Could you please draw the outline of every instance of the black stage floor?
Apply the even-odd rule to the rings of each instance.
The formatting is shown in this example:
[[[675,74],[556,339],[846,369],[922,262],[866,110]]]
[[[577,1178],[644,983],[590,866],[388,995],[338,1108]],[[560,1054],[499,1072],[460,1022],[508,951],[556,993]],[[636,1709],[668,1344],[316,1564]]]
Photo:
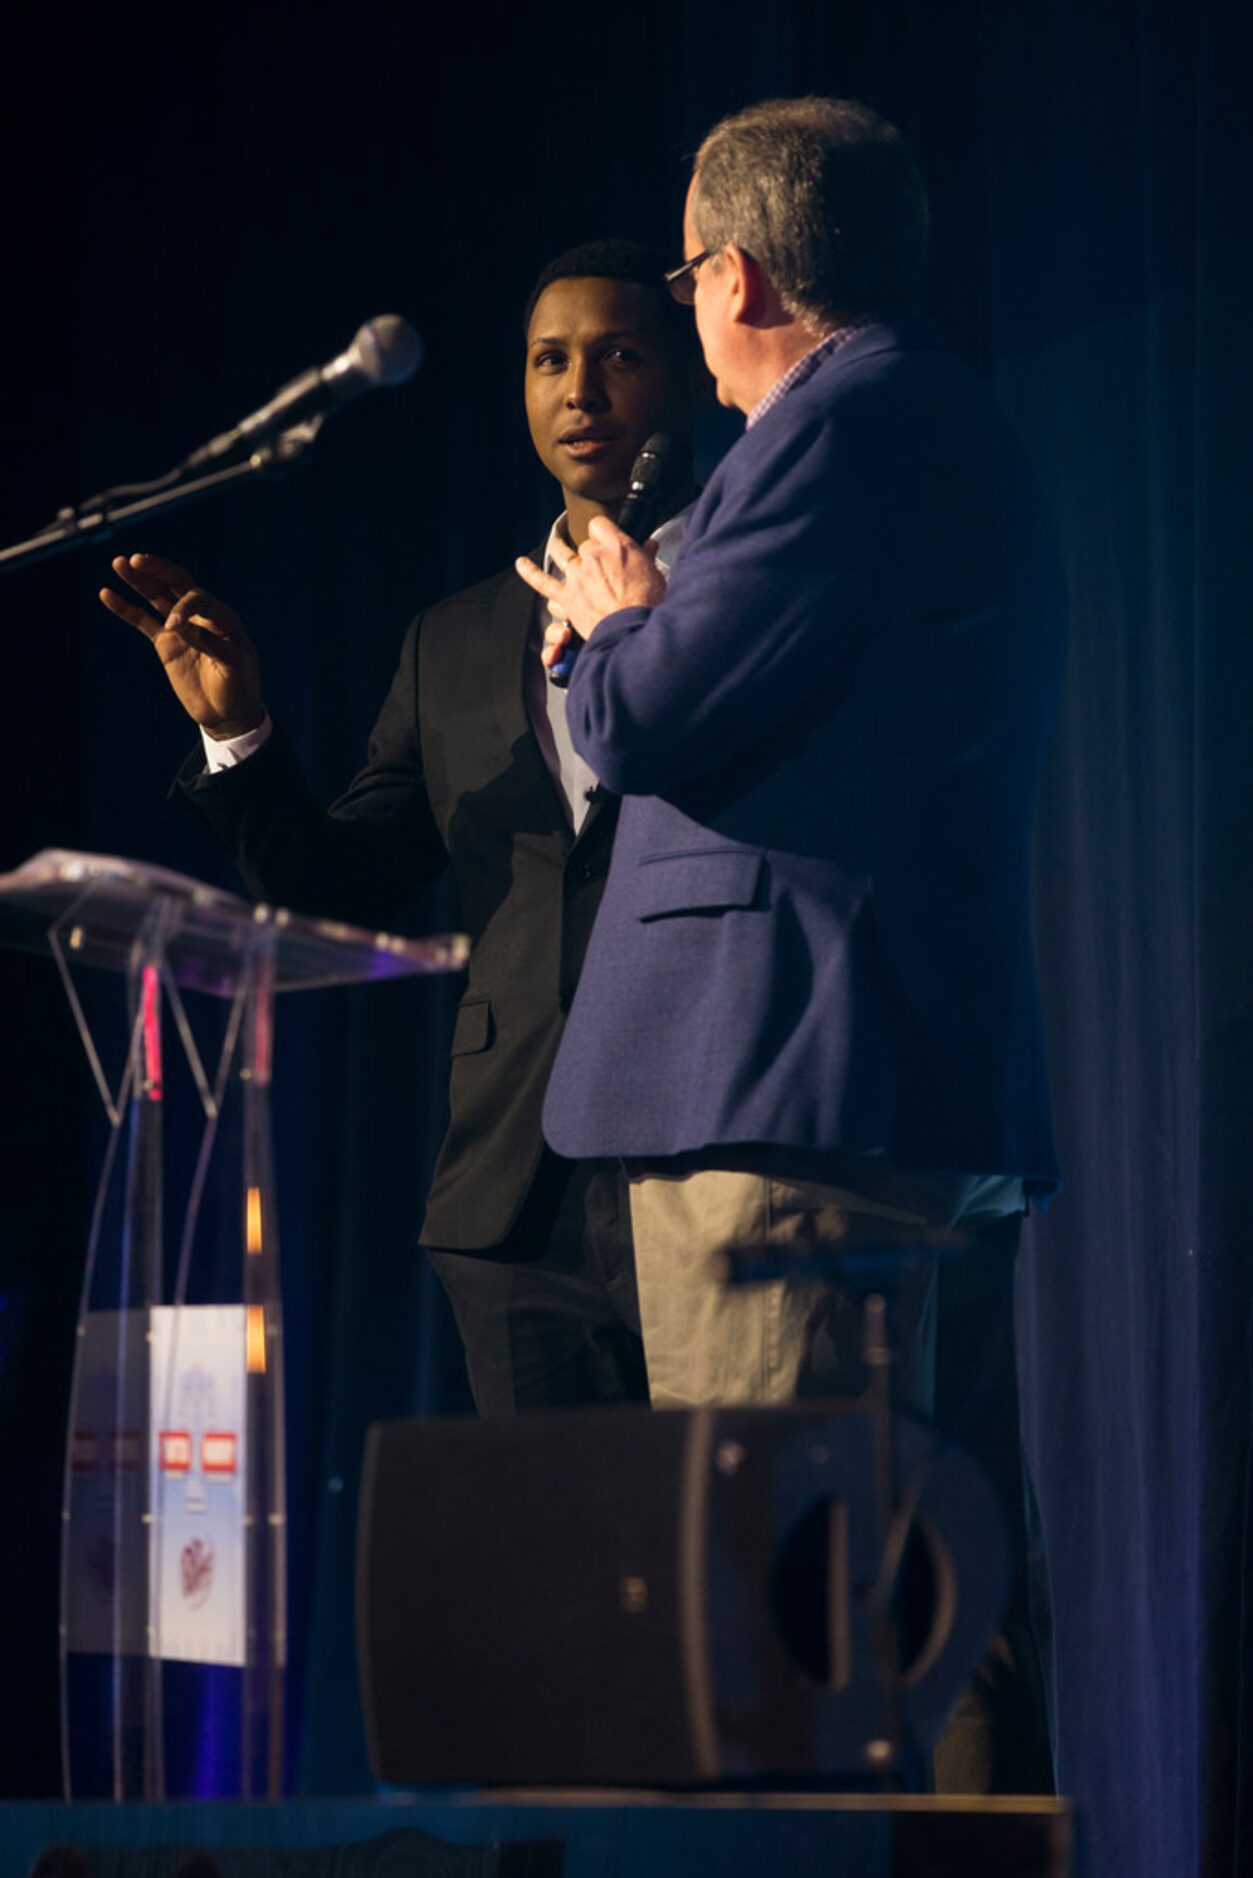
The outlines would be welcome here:
[[[203,1848],[226,1878],[526,1878],[820,1878],[1078,1878],[1073,1811],[1067,1802],[1025,1798],[977,1800],[810,1793],[674,1793],[550,1790],[521,1793],[392,1794],[372,1800],[289,1801],[280,1803],[60,1804],[27,1802],[0,1806],[0,1878],[25,1878],[50,1845],[84,1848],[92,1878],[174,1878],[184,1850]],[[213,1866],[201,1866],[196,1878],[208,1878]]]

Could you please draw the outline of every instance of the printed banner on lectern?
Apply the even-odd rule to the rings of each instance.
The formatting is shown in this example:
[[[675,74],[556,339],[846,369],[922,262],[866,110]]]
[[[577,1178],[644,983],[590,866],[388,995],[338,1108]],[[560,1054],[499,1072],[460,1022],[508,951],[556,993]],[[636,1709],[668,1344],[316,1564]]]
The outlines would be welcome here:
[[[150,1502],[152,1510],[150,1573],[152,1655],[161,1659],[238,1666],[245,1663],[246,1306],[156,1307],[151,1314],[151,1407]]]
[[[68,1461],[67,1525],[63,1536],[65,1584],[64,1619],[68,1650],[116,1656],[142,1656],[148,1647],[150,1530],[148,1523],[148,1481],[144,1461],[148,1441],[149,1353],[147,1312],[88,1312],[79,1327],[80,1349]]]

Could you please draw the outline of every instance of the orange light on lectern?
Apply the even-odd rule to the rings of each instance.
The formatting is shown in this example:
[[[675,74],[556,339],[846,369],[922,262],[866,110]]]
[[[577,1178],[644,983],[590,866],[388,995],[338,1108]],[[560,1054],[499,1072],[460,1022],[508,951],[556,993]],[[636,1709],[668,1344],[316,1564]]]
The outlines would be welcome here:
[[[264,1374],[266,1369],[265,1329],[264,1306],[250,1304],[247,1308],[246,1333],[246,1368],[248,1374]]]
[[[246,1190],[246,1254],[257,1255],[262,1251],[263,1242],[261,1193],[259,1187],[253,1186]]]

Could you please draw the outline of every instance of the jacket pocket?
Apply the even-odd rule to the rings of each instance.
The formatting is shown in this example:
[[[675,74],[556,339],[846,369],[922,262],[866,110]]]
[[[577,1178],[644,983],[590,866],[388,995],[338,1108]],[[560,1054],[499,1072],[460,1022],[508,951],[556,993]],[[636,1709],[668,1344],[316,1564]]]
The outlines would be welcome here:
[[[451,1048],[451,1057],[456,1057],[480,1052],[488,1048],[494,1038],[490,998],[482,993],[464,999],[458,1009]]]
[[[634,889],[635,914],[642,922],[673,915],[750,908],[757,904],[765,866],[764,854],[729,849],[660,854],[643,859],[638,866]]]

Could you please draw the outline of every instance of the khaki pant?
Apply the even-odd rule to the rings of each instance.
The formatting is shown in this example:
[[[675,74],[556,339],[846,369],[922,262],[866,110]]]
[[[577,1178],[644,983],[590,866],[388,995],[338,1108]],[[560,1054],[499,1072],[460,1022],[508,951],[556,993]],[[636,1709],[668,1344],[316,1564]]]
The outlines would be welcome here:
[[[1012,1560],[1010,1593],[1002,1624],[935,1747],[933,1781],[941,1793],[1053,1793],[1053,1642],[1047,1561],[1037,1503],[1021,1446],[1013,1312],[1013,1280],[1020,1216],[1011,1215],[970,1233],[970,1248],[938,1259],[909,1257],[909,1247],[928,1237],[928,1218],[813,1181],[683,1164],[674,1171],[642,1170],[630,1176],[630,1208],[649,1396],[655,1407],[785,1403],[798,1397],[857,1395],[866,1382],[859,1355],[859,1305],[827,1281],[799,1276],[728,1288],[724,1281],[728,1248],[747,1245],[778,1247],[853,1240],[902,1245],[902,1266],[888,1297],[895,1400],[932,1417],[968,1448],[997,1488],[1005,1513]]]
[[[780,1278],[738,1287],[724,1283],[728,1248],[749,1245],[802,1249],[809,1244],[857,1239],[901,1243],[903,1259],[929,1224],[925,1217],[812,1182],[719,1168],[631,1176],[631,1222],[650,1399],[654,1407],[786,1403],[805,1396],[855,1394],[859,1359],[857,1305],[822,1278]],[[930,1261],[906,1260],[894,1301],[895,1351],[894,1388],[897,1399],[927,1413],[932,1403],[928,1327],[932,1278]]]

